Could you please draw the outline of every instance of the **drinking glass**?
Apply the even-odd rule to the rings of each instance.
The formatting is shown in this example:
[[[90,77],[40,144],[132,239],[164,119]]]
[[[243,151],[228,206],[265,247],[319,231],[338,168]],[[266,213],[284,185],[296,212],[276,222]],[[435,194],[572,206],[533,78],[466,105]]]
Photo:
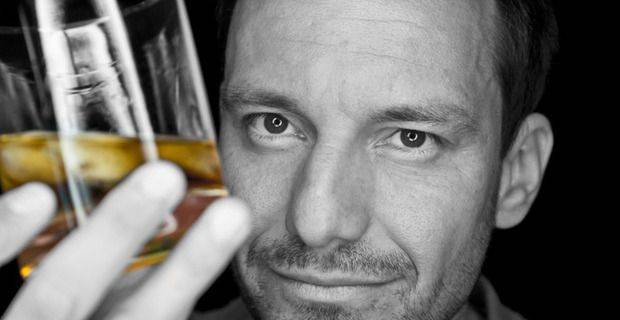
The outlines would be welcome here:
[[[160,159],[176,163],[188,177],[188,190],[182,202],[165,220],[159,232],[130,263],[128,271],[163,261],[169,251],[211,202],[228,194],[221,180],[220,165],[215,144],[215,133],[185,6],[182,0],[30,0],[21,2],[15,13],[19,18],[18,26],[0,28],[0,173],[2,191],[6,191],[32,181],[44,182],[55,191],[59,209],[52,222],[18,257],[22,277],[28,277],[47,253],[72,230],[87,222],[89,214],[106,194],[135,168],[146,162]]]

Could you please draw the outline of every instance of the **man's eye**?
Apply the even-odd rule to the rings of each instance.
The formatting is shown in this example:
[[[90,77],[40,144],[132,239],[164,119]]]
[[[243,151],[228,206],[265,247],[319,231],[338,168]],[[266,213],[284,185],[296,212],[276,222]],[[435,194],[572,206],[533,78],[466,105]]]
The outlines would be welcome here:
[[[287,118],[280,114],[274,113],[257,113],[255,114],[251,114],[247,116],[245,121],[250,132],[258,135],[274,137],[290,135],[294,135],[296,131]]]
[[[264,117],[264,126],[269,133],[275,134],[279,134],[283,133],[287,129],[289,124],[287,119],[277,114],[266,114],[262,117]]]
[[[267,148],[278,149],[285,149],[293,146],[301,140],[305,140],[305,136],[283,115],[275,113],[257,113],[250,114],[245,117],[246,130],[249,138],[255,145]]]
[[[415,130],[411,130],[401,129],[400,132],[400,139],[403,145],[410,148],[419,148],[426,142],[427,136],[425,132]]]
[[[378,144],[379,150],[385,155],[395,159],[410,161],[426,161],[434,158],[440,152],[440,138],[432,134],[417,130],[400,128],[393,132],[384,140]]]

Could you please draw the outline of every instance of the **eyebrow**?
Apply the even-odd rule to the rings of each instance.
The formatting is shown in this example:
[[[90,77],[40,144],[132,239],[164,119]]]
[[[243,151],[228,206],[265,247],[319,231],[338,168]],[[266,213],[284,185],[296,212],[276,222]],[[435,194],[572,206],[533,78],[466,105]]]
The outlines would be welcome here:
[[[226,109],[233,109],[248,105],[256,105],[275,108],[298,114],[302,114],[298,101],[284,95],[271,91],[252,89],[243,89],[235,87],[226,87],[222,92],[222,107]]]
[[[478,122],[465,107],[456,104],[444,103],[430,103],[422,105],[414,105],[404,104],[396,105],[373,112],[370,116],[370,120],[375,123],[396,122],[409,122],[426,123],[432,125],[437,125],[450,126],[454,132],[461,134],[474,135],[479,133],[479,126]],[[222,92],[222,107],[228,109],[234,109],[244,106],[253,105],[269,107],[286,111],[297,114],[303,114],[298,101],[282,94],[266,90],[256,89],[250,89],[235,87],[227,87]]]
[[[372,114],[370,118],[375,122],[379,123],[388,122],[410,122],[427,123],[431,125],[447,125],[453,128],[454,131],[463,134],[474,135],[478,133],[479,129],[478,121],[474,118],[466,108],[455,104],[439,103],[430,103],[422,106],[410,105],[398,105],[390,107],[384,110],[380,110]]]

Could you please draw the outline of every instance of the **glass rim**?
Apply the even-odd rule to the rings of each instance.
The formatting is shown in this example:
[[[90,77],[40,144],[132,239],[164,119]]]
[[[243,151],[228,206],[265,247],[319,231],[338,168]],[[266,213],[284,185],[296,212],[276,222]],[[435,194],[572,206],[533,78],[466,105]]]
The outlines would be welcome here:
[[[167,1],[165,0],[143,0],[127,7],[122,10],[124,16],[138,12],[147,8],[161,1]],[[0,25],[0,34],[15,35],[22,34],[24,29],[34,29],[30,26],[23,27],[25,26],[8,26]],[[167,0],[170,1],[176,1],[174,0]]]

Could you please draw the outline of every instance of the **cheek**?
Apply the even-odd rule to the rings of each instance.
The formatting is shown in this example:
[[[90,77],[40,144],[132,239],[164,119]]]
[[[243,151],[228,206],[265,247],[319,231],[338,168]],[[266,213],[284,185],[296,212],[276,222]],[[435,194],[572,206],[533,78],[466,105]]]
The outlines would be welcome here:
[[[491,193],[491,178],[481,166],[466,173],[451,166],[438,169],[424,171],[400,170],[382,170],[377,179],[377,191],[374,204],[376,215],[394,242],[409,255],[418,269],[418,284],[421,290],[432,287],[454,263],[460,251],[464,250],[471,239]]]
[[[254,215],[254,234],[260,234],[270,227],[278,225],[278,221],[284,219],[286,210],[290,200],[291,191],[296,173],[298,155],[294,153],[285,153],[264,154],[258,153],[249,148],[247,138],[239,133],[238,129],[232,126],[228,121],[224,120],[222,124],[221,137],[221,152],[224,180],[232,195],[245,200],[251,208]]]

